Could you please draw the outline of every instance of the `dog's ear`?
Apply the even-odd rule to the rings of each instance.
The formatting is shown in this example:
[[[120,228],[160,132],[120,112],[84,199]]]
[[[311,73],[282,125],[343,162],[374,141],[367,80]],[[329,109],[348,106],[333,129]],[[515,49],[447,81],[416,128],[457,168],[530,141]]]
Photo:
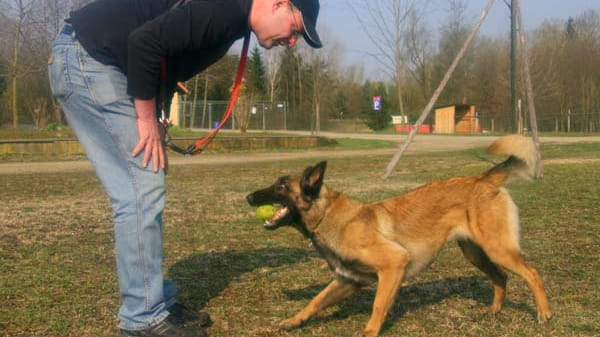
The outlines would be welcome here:
[[[322,186],[324,175],[326,169],[327,163],[326,161],[322,161],[313,167],[307,167],[303,174],[301,183],[302,193],[307,196],[312,197],[316,197],[319,193]]]

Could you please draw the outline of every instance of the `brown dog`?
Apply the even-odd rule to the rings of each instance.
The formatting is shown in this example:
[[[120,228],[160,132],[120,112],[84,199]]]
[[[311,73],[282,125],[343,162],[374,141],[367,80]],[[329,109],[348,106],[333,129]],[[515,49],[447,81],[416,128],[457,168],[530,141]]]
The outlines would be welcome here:
[[[519,136],[508,136],[499,139],[489,147],[491,153],[510,155],[508,159],[480,175],[467,177],[457,177],[429,183],[400,196],[375,203],[358,202],[323,185],[326,161],[307,168],[300,177],[282,176],[271,186],[248,195],[246,200],[253,206],[274,203],[281,205],[275,216],[264,224],[266,229],[275,229],[284,225],[291,225],[307,237],[326,260],[335,275],[335,279],[302,310],[292,318],[283,321],[280,325],[285,329],[297,328],[320,310],[350,296],[362,287],[378,281],[371,318],[361,334],[365,336],[377,336],[388,311],[402,282],[427,266],[446,241],[456,239],[466,258],[491,278],[495,294],[489,311],[498,312],[501,308],[505,295],[507,277],[501,266],[525,278],[535,297],[539,321],[544,322],[552,316],[540,276],[536,270],[525,262],[519,246],[519,221],[517,208],[507,191],[502,186],[511,178],[531,176],[535,165],[535,149],[530,139]]]

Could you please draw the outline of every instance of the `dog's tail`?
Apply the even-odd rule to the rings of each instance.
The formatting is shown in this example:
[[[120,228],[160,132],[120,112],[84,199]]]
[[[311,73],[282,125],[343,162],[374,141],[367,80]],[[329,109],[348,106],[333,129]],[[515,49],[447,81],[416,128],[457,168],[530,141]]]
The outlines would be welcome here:
[[[501,155],[510,155],[506,160],[494,166],[483,175],[482,180],[493,183],[495,185],[500,186],[511,180],[520,178],[525,179],[530,179],[534,177],[536,164],[536,150],[532,139],[519,135],[510,135],[499,138],[487,148],[489,153]]]

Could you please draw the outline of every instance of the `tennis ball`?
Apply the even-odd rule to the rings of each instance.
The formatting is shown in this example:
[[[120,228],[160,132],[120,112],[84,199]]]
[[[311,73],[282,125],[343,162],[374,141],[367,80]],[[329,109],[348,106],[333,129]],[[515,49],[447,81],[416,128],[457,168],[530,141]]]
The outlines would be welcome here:
[[[261,205],[263,206],[259,206],[256,210],[256,218],[260,219],[261,220],[268,220],[272,218],[275,214],[276,212],[276,208],[272,205]]]

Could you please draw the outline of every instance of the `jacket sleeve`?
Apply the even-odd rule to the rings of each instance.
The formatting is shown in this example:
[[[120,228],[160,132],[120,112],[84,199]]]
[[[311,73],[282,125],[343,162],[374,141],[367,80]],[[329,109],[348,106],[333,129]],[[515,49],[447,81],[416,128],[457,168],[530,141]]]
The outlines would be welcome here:
[[[202,41],[210,34],[211,20],[213,20],[211,8],[203,1],[198,2],[194,1],[172,9],[143,24],[132,32],[128,38],[128,94],[136,98],[147,99],[155,97],[159,91],[160,80],[160,63],[162,58],[180,54],[194,50],[211,41]]]

